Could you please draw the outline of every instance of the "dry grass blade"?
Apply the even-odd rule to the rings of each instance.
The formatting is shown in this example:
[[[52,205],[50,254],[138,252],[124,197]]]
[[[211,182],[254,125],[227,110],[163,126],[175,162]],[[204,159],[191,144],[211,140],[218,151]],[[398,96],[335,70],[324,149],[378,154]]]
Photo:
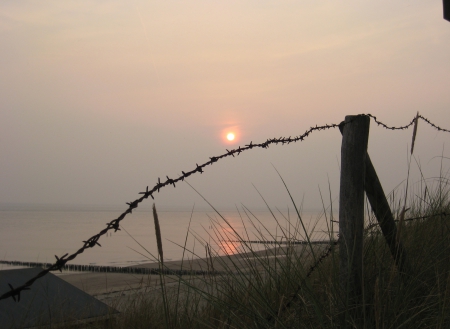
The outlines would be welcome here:
[[[418,111],[414,121],[414,126],[412,139],[411,150],[411,156],[413,153],[415,142],[417,131],[419,115],[419,113]]]
[[[154,203],[153,206],[153,213],[155,229],[155,233],[157,242],[158,253],[160,258],[161,263],[163,263],[163,254],[162,241],[160,227],[157,213],[156,208]]]
[[[396,240],[397,244],[400,242],[400,236],[404,220],[406,212],[411,208],[406,208],[405,210],[405,206],[404,206],[400,214],[399,218],[399,222],[397,228]]]
[[[155,205],[153,202],[153,213],[155,228],[155,232],[159,257],[159,267],[160,271],[159,273],[161,290],[164,308],[165,322],[166,329],[171,327],[169,311],[167,300],[167,294],[165,284],[165,279],[162,274],[163,264],[163,253],[161,233],[160,228],[159,221]]]

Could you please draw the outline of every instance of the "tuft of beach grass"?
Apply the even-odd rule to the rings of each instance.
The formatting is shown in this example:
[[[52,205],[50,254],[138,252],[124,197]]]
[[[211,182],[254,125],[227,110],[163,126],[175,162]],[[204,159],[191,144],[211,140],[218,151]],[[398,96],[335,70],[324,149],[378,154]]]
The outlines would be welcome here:
[[[205,251],[204,268],[209,275],[188,275],[178,276],[171,285],[163,285],[163,277],[158,284],[131,296],[120,314],[105,321],[92,323],[91,328],[297,328],[450,328],[450,180],[443,176],[431,179],[424,179],[412,185],[412,191],[401,198],[391,197],[391,208],[400,227],[397,238],[403,244],[412,267],[409,280],[405,282],[397,269],[384,237],[371,212],[367,211],[364,243],[363,296],[362,305],[348,305],[346,309],[339,307],[345,296],[339,285],[339,246],[335,244],[334,232],[328,232],[332,244],[314,245],[315,238],[302,222],[300,207],[292,205],[293,213],[272,212],[279,225],[277,233],[266,230],[252,211],[244,206],[239,211],[246,223],[245,237],[231,228],[226,216],[217,211],[216,217],[210,217],[213,229],[208,241],[197,238],[196,243],[202,245],[200,256],[195,250],[185,250],[184,262],[191,262],[194,257],[200,265]],[[328,227],[332,227],[333,215],[331,211],[333,203],[331,197],[327,204],[323,200],[323,212],[328,214],[317,219],[329,222]],[[225,250],[214,250],[213,245],[221,246],[221,241],[229,241],[237,252],[231,255]],[[266,247],[262,250],[256,251],[250,240],[257,240]],[[306,245],[282,244],[281,241],[309,241]],[[358,319],[352,315],[355,308],[363,310]],[[288,190],[288,183],[284,182],[288,197],[294,202]],[[281,220],[287,220],[287,227],[280,226]],[[160,268],[166,268],[161,260]]]

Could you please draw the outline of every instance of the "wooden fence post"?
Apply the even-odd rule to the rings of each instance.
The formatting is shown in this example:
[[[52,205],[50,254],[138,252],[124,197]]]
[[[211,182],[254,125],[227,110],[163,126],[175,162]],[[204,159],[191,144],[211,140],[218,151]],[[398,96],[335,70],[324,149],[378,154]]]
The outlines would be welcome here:
[[[392,213],[375,169],[371,161],[369,154],[367,153],[365,163],[365,190],[367,198],[376,217],[381,229],[390,249],[392,255],[401,275],[406,280],[413,270],[407,260],[406,253],[401,242],[396,240],[397,234],[397,230]],[[343,135],[343,124],[339,128]]]
[[[340,284],[342,291],[343,303],[342,307],[345,309],[351,308],[358,312],[354,307],[362,304],[361,296],[362,292],[363,239],[364,217],[364,197],[365,167],[369,132],[370,118],[366,116],[346,116],[341,149],[341,165],[340,188],[339,215],[339,226],[340,242],[339,246],[340,260]]]

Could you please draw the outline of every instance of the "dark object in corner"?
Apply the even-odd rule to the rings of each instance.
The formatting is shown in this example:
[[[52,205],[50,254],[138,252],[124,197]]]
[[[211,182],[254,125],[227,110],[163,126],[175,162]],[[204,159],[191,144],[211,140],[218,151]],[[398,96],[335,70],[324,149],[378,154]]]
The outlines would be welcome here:
[[[22,291],[20,298],[15,300],[11,298],[0,300],[0,328],[10,328],[14,329],[46,326],[53,327],[65,324],[68,328],[77,325],[81,327],[86,327],[88,323],[98,320],[108,319],[109,316],[118,312],[110,307],[51,273],[48,274],[36,281],[30,290]],[[6,293],[11,287],[17,287],[24,282],[35,276],[41,272],[43,268],[30,268],[24,269],[4,270],[0,271],[0,294]]]
[[[443,17],[445,20],[450,21],[450,0],[443,0]]]

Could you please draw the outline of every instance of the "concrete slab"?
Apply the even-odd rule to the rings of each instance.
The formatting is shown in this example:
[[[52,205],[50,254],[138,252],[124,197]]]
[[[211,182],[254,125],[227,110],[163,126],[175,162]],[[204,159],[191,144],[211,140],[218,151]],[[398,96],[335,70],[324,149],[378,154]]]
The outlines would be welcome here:
[[[0,300],[0,328],[26,328],[59,323],[66,321],[70,322],[103,317],[118,312],[76,287],[68,283],[55,275],[49,273],[36,281],[29,290],[22,291],[20,295],[20,302],[11,298]],[[0,295],[10,290],[9,284],[16,287],[21,285],[41,271],[41,268],[32,268],[28,269],[6,270],[0,272]]]

